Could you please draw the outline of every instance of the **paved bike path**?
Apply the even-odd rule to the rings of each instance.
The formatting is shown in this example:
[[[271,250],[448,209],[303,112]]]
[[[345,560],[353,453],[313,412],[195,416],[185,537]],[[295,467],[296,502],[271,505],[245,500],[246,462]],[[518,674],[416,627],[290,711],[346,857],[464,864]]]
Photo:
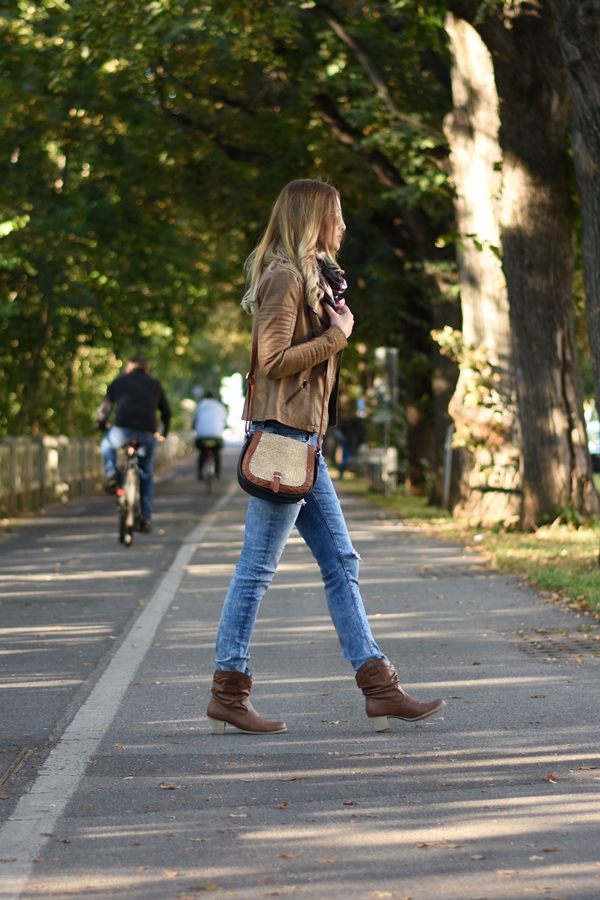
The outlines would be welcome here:
[[[144,900],[197,897],[208,891],[224,897],[298,896],[316,900],[378,897],[440,900],[528,897],[597,898],[600,894],[599,663],[593,639],[577,629],[592,623],[551,606],[521,584],[481,569],[477,558],[385,519],[378,510],[348,496],[343,499],[355,543],[363,559],[360,580],[376,638],[396,664],[407,688],[425,699],[443,695],[449,704],[440,716],[413,725],[393,721],[391,732],[375,735],[364,715],[364,706],[327,615],[318,572],[299,536],[292,536],[275,581],[262,606],[253,644],[254,700],[263,715],[285,718],[289,732],[277,736],[211,735],[204,717],[213,665],[213,644],[223,595],[240,550],[246,500],[237,490],[205,526],[192,556],[184,560],[170,605],[161,607],[158,625],[108,724],[79,773],[74,766],[70,799],[42,841],[43,817],[15,817],[0,835],[0,857],[16,829],[36,828],[36,858],[27,885],[15,895],[20,859],[0,864],[0,897],[124,897]],[[49,779],[66,779],[84,732],[71,745],[59,744]],[[38,797],[43,795],[43,772],[37,783]]]
[[[0,778],[15,764],[25,760],[10,780],[0,787],[0,822],[8,815],[21,792],[30,784],[50,749],[111,658],[123,634],[142,609],[161,574],[167,570],[184,537],[210,507],[214,499],[206,497],[204,486],[193,479],[195,458],[190,458],[157,475],[153,533],[146,535],[136,534],[132,548],[125,548],[117,542],[118,521],[115,499],[106,495],[89,497],[64,505],[51,505],[42,515],[14,520],[0,529]],[[236,451],[228,451],[233,460]]]

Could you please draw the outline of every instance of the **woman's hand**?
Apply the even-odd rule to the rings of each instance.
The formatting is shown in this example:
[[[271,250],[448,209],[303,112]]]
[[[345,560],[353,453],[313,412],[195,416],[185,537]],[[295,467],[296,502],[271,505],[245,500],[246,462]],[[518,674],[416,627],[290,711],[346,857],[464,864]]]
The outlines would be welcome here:
[[[337,302],[336,311],[328,304],[324,304],[329,315],[331,324],[336,324],[341,328],[347,339],[353,331],[354,321],[354,317],[352,313],[346,305],[343,299]]]

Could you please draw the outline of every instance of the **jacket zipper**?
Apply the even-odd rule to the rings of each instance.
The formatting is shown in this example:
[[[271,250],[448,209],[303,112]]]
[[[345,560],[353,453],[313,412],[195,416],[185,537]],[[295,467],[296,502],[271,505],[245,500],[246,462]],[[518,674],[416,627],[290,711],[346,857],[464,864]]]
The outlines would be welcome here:
[[[286,406],[303,390],[307,390],[307,379],[304,379],[301,386],[285,401],[283,405]]]

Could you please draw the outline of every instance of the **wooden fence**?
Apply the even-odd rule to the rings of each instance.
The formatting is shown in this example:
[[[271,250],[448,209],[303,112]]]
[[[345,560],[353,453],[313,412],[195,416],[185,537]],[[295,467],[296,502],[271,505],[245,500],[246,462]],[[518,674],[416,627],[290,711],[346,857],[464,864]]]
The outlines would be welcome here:
[[[32,512],[49,503],[62,502],[100,490],[104,479],[99,437],[86,437],[46,436],[35,439],[24,437],[6,437],[0,444],[0,516],[9,517]],[[193,433],[189,431],[171,432],[165,441],[157,443],[155,468],[162,467],[186,455],[193,446]]]

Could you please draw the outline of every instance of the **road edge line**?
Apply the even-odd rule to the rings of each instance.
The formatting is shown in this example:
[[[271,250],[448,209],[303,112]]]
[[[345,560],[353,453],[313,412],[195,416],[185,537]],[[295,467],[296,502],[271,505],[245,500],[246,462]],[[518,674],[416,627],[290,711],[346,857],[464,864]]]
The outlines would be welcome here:
[[[77,789],[89,762],[115,717],[127,689],[149,648],[159,625],[177,593],[182,575],[207,531],[213,526],[217,516],[227,505],[238,490],[237,482],[233,482],[227,491],[184,539],[171,565],[160,581],[142,613],[136,618],[106,669],[50,753],[29,792],[20,799],[15,809],[0,831],[0,858],[12,871],[3,871],[3,886],[0,890],[1,900],[19,900],[31,875],[34,860],[40,853],[58,819]]]

